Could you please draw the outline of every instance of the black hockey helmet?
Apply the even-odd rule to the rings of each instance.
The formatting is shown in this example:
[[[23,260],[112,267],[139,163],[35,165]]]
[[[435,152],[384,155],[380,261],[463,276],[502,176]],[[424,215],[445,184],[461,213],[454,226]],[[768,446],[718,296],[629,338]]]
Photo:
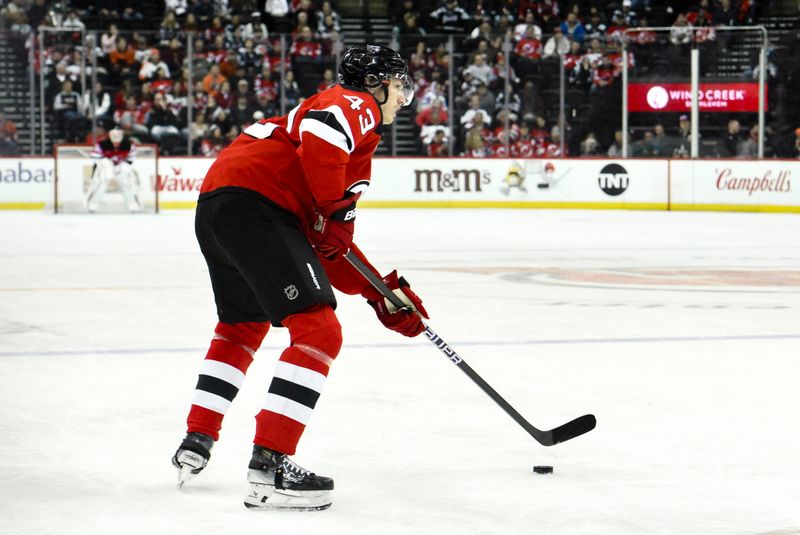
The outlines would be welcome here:
[[[388,95],[387,81],[398,78],[402,83],[406,106],[410,104],[413,98],[413,83],[408,75],[408,65],[399,53],[388,47],[380,45],[355,45],[345,50],[340,61],[338,77],[340,83],[360,88],[371,89],[384,85],[385,102]]]

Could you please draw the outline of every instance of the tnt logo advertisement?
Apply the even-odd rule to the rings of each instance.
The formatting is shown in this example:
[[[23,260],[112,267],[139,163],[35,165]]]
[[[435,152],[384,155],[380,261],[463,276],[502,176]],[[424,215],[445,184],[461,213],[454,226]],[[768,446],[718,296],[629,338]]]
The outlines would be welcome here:
[[[600,188],[606,195],[614,197],[618,196],[626,191],[630,183],[628,172],[622,165],[616,163],[612,163],[604,166],[601,170],[598,176],[598,184]]]

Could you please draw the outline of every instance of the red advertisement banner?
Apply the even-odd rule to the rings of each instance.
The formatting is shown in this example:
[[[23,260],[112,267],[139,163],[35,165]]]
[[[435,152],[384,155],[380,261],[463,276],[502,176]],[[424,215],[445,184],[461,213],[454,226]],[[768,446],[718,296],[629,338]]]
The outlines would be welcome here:
[[[630,112],[689,112],[691,108],[691,85],[687,83],[630,83],[628,91],[628,108]],[[701,112],[758,112],[758,83],[719,83],[699,83],[699,107]],[[765,111],[767,108],[766,87],[765,89]]]

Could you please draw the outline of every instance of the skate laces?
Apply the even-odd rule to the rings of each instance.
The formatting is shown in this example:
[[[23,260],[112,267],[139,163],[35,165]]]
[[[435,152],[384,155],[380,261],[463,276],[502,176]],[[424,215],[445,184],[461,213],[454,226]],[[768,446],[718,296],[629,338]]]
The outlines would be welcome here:
[[[307,479],[315,479],[316,475],[293,462],[287,455],[281,455],[278,464],[278,469],[280,469],[284,480],[296,483],[301,482]]]

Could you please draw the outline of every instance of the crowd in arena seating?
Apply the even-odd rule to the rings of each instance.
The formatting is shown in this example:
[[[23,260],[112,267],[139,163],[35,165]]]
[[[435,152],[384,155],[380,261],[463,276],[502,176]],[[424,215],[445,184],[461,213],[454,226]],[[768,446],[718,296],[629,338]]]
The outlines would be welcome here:
[[[755,3],[750,0],[614,1],[498,0],[392,0],[387,7],[393,30],[392,42],[408,60],[417,91],[413,108],[419,154],[446,155],[485,156],[560,157],[570,155],[619,155],[621,148],[621,83],[623,39],[629,44],[628,67],[640,73],[685,61],[689,46],[706,47],[711,58],[729,36],[718,28],[752,23]],[[183,154],[190,143],[194,154],[215,155],[253,121],[288,111],[303,99],[335,83],[336,55],[342,45],[341,18],[332,1],[294,0],[166,0],[159,25],[148,23],[135,5],[115,10],[116,1],[73,1],[67,4],[28,0],[28,20],[73,29],[74,33],[48,35],[44,64],[46,101],[60,128],[59,140],[74,142],[88,138],[93,117],[100,134],[116,122],[139,141],[158,143],[165,154]],[[637,125],[629,137],[631,155],[646,157],[688,157],[690,126],[686,117],[675,114]],[[753,121],[743,131],[739,122],[726,116],[718,128],[719,139],[708,156],[747,156],[752,149]],[[767,129],[768,154],[786,155],[793,150],[794,126],[787,131],[792,141],[780,143],[776,127],[770,123]],[[81,31],[103,28],[96,42],[81,47]],[[97,54],[97,85],[85,91],[81,84],[89,85],[92,53]],[[650,26],[672,26],[667,35],[659,38]],[[559,102],[565,100],[566,116],[561,122]],[[654,47],[662,37],[671,48]],[[451,54],[447,39],[452,36],[456,45]],[[283,58],[280,53],[282,34],[286,36]],[[24,5],[24,0],[9,0],[8,5]],[[81,61],[90,63],[82,72]]]

